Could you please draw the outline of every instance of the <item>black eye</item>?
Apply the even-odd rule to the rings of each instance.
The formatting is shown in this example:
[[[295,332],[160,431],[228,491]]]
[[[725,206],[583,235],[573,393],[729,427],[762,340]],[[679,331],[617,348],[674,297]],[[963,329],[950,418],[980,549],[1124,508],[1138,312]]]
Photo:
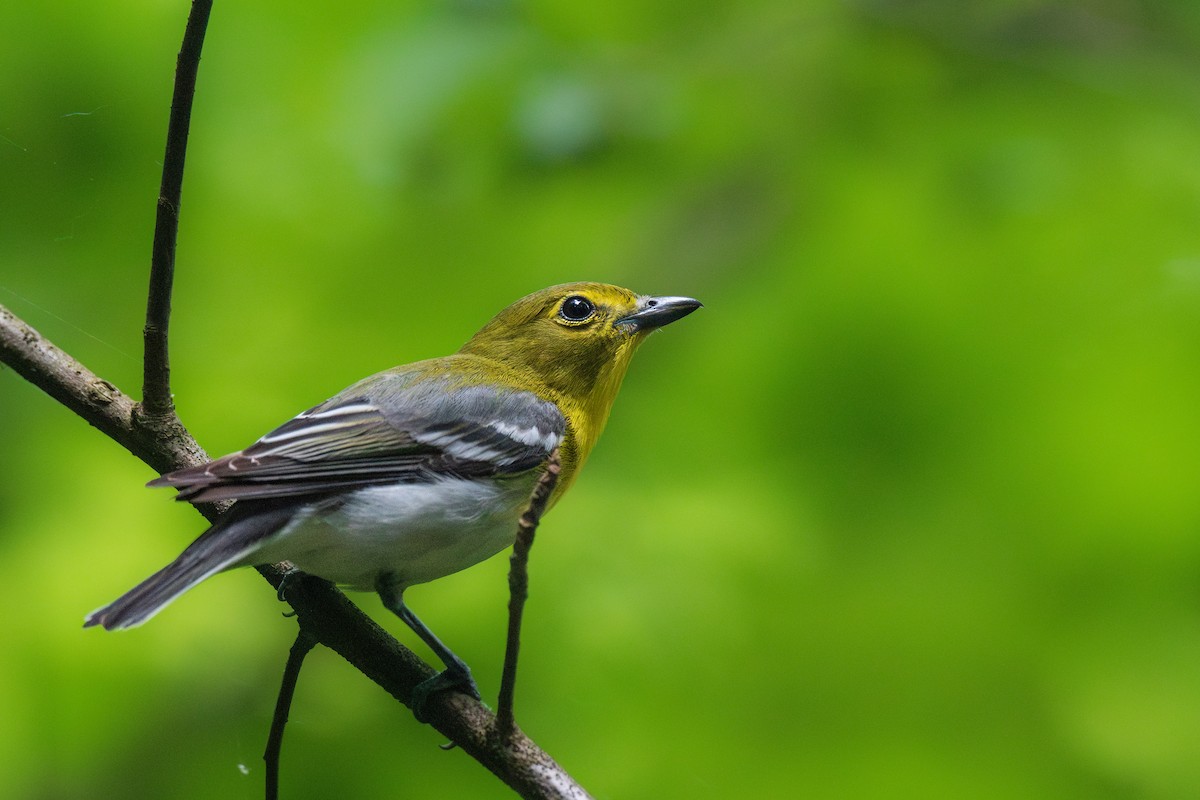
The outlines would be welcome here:
[[[587,299],[581,296],[571,296],[564,300],[560,309],[560,316],[564,319],[571,322],[582,322],[586,320],[595,313],[595,307],[593,303]]]

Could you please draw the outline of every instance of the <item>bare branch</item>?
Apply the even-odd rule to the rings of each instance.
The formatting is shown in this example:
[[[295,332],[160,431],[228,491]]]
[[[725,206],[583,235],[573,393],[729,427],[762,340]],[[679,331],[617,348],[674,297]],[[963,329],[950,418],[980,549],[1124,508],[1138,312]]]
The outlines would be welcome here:
[[[545,469],[534,488],[528,507],[519,520],[518,529],[510,558],[509,584],[510,588],[509,620],[505,658],[497,707],[497,723],[499,734],[503,742],[510,742],[516,729],[513,706],[523,610],[528,594],[528,557],[540,519],[557,483],[560,471],[559,451],[556,447],[550,456]]]
[[[153,242],[150,281],[144,339],[143,407],[151,419],[172,417],[174,410],[170,387],[168,335],[182,185],[192,106],[201,52],[213,0],[193,0],[177,64]]]
[[[185,431],[150,443],[140,423],[140,412],[137,404],[108,381],[94,374],[4,307],[0,305],[0,360],[69,409],[160,472],[208,461],[204,452]]]
[[[316,639],[302,626],[300,626],[286,663],[272,723],[263,757],[266,771],[265,786],[265,800],[277,800],[279,767],[283,736],[296,686],[304,659],[317,643]]]

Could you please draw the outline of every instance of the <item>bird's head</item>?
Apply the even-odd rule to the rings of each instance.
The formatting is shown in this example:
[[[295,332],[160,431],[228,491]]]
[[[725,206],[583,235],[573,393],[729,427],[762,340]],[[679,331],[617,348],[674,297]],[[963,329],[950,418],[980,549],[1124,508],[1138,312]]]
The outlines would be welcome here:
[[[550,287],[525,297],[500,312],[459,351],[495,359],[511,367],[533,373],[541,382],[568,399],[584,402],[592,397],[610,406],[636,348],[651,332],[696,310],[702,305],[692,298],[641,296],[619,286],[589,282],[577,282]]]

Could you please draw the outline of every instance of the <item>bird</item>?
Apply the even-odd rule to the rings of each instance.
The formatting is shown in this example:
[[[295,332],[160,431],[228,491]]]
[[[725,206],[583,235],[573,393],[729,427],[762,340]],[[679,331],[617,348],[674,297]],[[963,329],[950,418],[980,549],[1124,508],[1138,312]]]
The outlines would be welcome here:
[[[230,509],[169,564],[120,597],[86,616],[84,626],[116,630],[140,626],[201,581],[232,568],[282,562],[351,590],[372,591],[440,658],[446,669],[416,687],[414,708],[433,692],[454,688],[480,698],[469,668],[404,603],[405,589],[466,569],[513,544],[519,518],[552,454],[557,450],[562,470],[548,509],[571,487],[599,437],[636,348],[653,332],[702,307],[691,297],[641,295],[609,283],[575,282],[550,287],[524,297],[502,310],[452,355],[395,367],[364,379],[279,426],[242,450],[207,463],[167,473],[146,485],[177,488],[176,500],[194,503],[234,501]]]

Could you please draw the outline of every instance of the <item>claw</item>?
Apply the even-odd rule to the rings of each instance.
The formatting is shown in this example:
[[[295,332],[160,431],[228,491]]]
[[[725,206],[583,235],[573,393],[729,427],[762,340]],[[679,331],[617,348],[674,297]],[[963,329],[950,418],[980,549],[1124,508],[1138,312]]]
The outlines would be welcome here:
[[[421,723],[425,723],[429,721],[426,711],[426,706],[431,695],[437,692],[450,690],[461,691],[477,700],[481,700],[481,696],[469,670],[465,665],[461,665],[461,669],[457,667],[451,667],[424,681],[415,686],[412,693],[411,706],[415,718]]]
[[[277,587],[277,597],[280,602],[287,602],[286,597],[286,592],[292,583],[305,574],[299,569],[293,566],[284,571]],[[294,612],[291,614],[285,613],[285,616],[293,616]]]

